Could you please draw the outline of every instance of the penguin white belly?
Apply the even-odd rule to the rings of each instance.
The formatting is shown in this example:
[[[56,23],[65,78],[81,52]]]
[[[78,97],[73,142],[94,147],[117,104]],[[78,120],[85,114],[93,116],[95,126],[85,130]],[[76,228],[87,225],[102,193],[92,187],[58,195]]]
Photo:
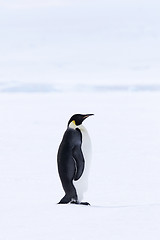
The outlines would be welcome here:
[[[83,194],[87,191],[88,187],[88,178],[90,166],[91,160],[91,141],[88,133],[86,129],[83,125],[78,126],[82,134],[82,152],[85,160],[85,164],[84,171],[81,177],[78,181],[74,181],[74,184],[76,188],[78,197],[78,201],[80,201],[81,202],[83,198]]]

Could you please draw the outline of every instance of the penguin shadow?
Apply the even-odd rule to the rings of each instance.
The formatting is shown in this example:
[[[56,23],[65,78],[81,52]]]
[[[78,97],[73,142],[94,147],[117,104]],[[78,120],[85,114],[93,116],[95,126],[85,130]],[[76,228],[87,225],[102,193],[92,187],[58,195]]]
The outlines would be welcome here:
[[[159,208],[160,204],[160,203],[147,203],[149,204],[145,203],[147,204],[143,203],[145,204],[136,204],[120,205],[90,205],[91,207],[96,208],[100,208],[104,209],[104,208],[109,209],[113,209],[128,208],[133,208],[148,207],[156,207],[158,206]]]
[[[160,203],[150,203],[134,204],[118,205],[94,205],[93,203],[93,205],[87,202],[78,202],[72,201],[72,202],[65,204],[61,204],[57,203],[57,205],[68,205],[72,206],[70,205],[85,206],[83,207],[88,206],[90,208],[108,209],[119,209],[134,208],[150,207],[160,207]]]

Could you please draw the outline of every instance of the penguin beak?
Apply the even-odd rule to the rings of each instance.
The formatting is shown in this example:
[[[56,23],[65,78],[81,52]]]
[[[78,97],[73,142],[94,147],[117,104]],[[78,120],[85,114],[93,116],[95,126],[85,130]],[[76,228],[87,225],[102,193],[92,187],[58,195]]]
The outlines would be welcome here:
[[[95,114],[87,114],[83,116],[83,120],[89,117],[89,116],[93,116]]]

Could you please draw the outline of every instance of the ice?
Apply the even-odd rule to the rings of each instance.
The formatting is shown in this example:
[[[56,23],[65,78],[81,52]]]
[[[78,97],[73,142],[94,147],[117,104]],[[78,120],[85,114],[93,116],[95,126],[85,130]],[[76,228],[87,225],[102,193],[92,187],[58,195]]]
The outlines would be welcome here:
[[[160,239],[160,191],[159,187],[160,177],[159,172],[160,164],[159,160],[160,154],[159,142],[160,136],[159,124],[160,120],[159,92],[127,92],[123,92],[66,93],[4,93],[0,95],[0,110],[1,114],[0,123],[1,127],[0,134],[0,190],[1,194],[0,205],[0,239],[14,240],[67,239],[105,239],[122,240]],[[68,119],[75,113],[89,113],[94,113],[94,117],[86,119],[84,124],[88,131],[92,140],[93,156],[89,180],[89,188],[83,200],[90,202],[91,206],[65,205],[56,205],[64,193],[58,176],[56,160],[57,150],[63,134],[67,126]]]

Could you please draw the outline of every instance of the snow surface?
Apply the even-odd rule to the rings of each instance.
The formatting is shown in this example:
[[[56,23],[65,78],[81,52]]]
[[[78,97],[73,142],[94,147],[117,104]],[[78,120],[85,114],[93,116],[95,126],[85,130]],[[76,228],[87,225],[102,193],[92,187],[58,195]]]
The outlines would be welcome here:
[[[135,240],[160,240],[160,176],[159,172],[160,166],[160,149],[159,145],[160,133],[160,92],[114,92],[95,92],[75,93],[71,92],[53,93],[0,93],[0,111],[1,115],[0,122],[0,208],[0,240],[70,240],[75,239],[80,240],[84,239]],[[92,206],[62,205],[56,204],[64,194],[58,177],[56,159],[57,150],[69,118],[73,113],[95,113],[94,117],[86,119],[84,124],[88,131],[92,140],[93,156],[89,182],[89,188],[84,200],[90,202]]]

